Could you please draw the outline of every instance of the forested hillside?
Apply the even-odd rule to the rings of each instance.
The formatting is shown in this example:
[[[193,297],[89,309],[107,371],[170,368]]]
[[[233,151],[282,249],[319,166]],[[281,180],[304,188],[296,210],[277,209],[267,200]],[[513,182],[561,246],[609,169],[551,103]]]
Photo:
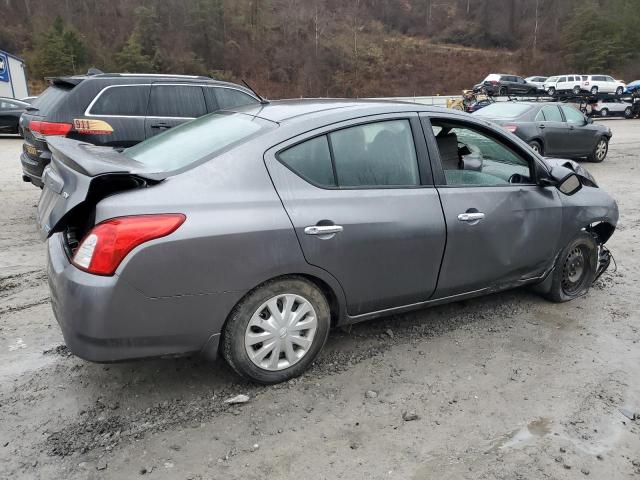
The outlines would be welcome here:
[[[30,78],[36,83],[46,76],[85,72],[91,65],[106,71],[189,73],[237,81],[244,78],[269,97],[328,96],[420,95],[456,92],[478,81],[490,72],[518,73],[523,75],[605,71],[628,81],[640,77],[640,0],[66,0],[0,0],[0,48],[27,58]]]

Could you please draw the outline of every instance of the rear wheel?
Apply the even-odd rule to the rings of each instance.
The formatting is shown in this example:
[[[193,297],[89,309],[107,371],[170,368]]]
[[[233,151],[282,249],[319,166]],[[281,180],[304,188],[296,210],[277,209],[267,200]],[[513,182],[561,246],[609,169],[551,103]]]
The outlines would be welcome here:
[[[549,87],[549,89],[547,91],[548,94],[552,96],[555,95],[556,91],[557,90],[553,87]]]
[[[506,86],[501,86],[499,89],[499,95],[504,96],[508,94],[508,90]]]
[[[626,107],[624,111],[624,116],[627,120],[628,119],[632,118],[632,108],[630,107]]]
[[[601,117],[607,117],[609,112],[607,108],[602,108],[599,113]]]
[[[268,282],[252,291],[234,308],[224,327],[222,337],[222,354],[233,369],[239,374],[255,382],[269,384],[282,382],[297,376],[304,372],[317,356],[327,339],[330,325],[330,312],[328,303],[323,293],[312,283],[301,277],[291,277]]]
[[[585,294],[593,282],[596,271],[596,265],[597,245],[592,235],[586,232],[580,232],[563,250],[557,260],[552,274],[552,281],[550,291],[546,294],[547,298],[555,302],[565,302]]]
[[[622,95],[624,89],[621,86],[616,89],[616,95]]]
[[[598,141],[591,154],[588,158],[589,161],[599,163],[603,161],[606,157],[608,152],[608,139],[605,137],[601,137]]]
[[[592,95],[596,95],[598,92],[598,88],[597,86],[593,86],[590,90],[590,92]]]
[[[581,90],[580,86],[577,85],[573,87],[573,93],[577,95],[578,94],[579,94]]]
[[[540,142],[536,140],[533,140],[529,142],[529,144],[530,148],[540,155],[543,155],[543,150],[542,146]]]

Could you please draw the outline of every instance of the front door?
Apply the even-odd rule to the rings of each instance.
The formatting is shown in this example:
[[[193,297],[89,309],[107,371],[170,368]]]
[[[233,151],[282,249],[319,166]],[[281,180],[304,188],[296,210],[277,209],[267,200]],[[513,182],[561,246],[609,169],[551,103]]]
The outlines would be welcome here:
[[[446,231],[437,191],[432,185],[423,134],[416,114],[405,114],[401,117],[385,115],[363,124],[352,121],[313,132],[291,140],[266,153],[265,161],[274,184],[293,225],[307,262],[324,269],[334,276],[344,289],[349,315],[354,316],[429,300],[434,291],[445,243]]]
[[[207,113],[207,107],[202,87],[198,85],[152,84],[145,125],[146,138],[149,138],[192,119],[199,117]]]
[[[504,288],[541,275],[553,264],[558,247],[556,243],[560,233],[562,213],[559,196],[555,188],[544,188],[536,185],[533,158],[502,134],[470,122],[431,117],[431,126],[426,118],[422,121],[431,146],[432,157],[435,161],[434,177],[440,196],[447,227],[447,243],[437,287],[434,298],[442,298],[475,291]],[[445,159],[452,154],[444,151],[445,139],[453,139],[457,144],[460,161],[456,164]]]
[[[569,133],[568,126],[565,122],[557,105],[545,105],[536,116],[536,122],[543,140],[543,153],[548,156],[555,155],[561,155],[569,151],[571,147],[571,142],[569,138]]]
[[[600,138],[600,131],[598,127],[588,122],[583,113],[572,107],[562,105],[561,108],[566,119],[570,134],[567,140],[571,151],[566,153],[573,157],[584,156],[591,154],[597,142]]]

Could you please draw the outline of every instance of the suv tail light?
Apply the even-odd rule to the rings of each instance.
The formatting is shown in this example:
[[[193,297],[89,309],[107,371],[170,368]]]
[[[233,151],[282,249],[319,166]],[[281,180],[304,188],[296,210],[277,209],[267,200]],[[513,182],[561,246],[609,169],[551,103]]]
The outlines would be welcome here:
[[[507,124],[502,126],[503,128],[512,133],[515,133],[517,129],[517,125],[509,124]]]
[[[66,136],[72,128],[72,125],[67,123],[50,122],[33,120],[29,124],[29,128],[36,139],[44,140],[45,136]]]
[[[97,225],[86,235],[73,255],[72,262],[76,267],[93,274],[109,276],[113,275],[122,260],[135,248],[143,243],[169,235],[182,225],[186,218],[184,214],[158,214],[156,215],[146,215],[119,217],[107,220]]]
[[[499,82],[496,80],[491,80],[491,84],[495,86],[496,84],[497,86]]]

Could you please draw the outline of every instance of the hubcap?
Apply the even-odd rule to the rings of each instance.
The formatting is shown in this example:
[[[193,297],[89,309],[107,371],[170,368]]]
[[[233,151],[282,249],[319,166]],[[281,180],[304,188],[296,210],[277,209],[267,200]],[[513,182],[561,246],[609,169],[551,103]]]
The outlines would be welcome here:
[[[596,159],[601,160],[605,158],[607,151],[607,143],[605,140],[601,140],[598,144],[596,150]]]
[[[536,152],[539,152],[539,148],[537,144],[534,143],[530,145],[531,149]]]
[[[308,352],[313,342],[317,327],[317,318],[316,313],[311,303],[303,297],[293,294],[282,294],[271,298],[263,303],[252,316],[245,332],[245,349],[250,360],[258,367],[266,370],[275,371],[286,369],[301,360]]]
[[[568,255],[563,267],[562,278],[562,287],[566,294],[574,294],[580,291],[583,286],[584,281],[586,277],[587,267],[585,253],[582,247],[576,247]]]

